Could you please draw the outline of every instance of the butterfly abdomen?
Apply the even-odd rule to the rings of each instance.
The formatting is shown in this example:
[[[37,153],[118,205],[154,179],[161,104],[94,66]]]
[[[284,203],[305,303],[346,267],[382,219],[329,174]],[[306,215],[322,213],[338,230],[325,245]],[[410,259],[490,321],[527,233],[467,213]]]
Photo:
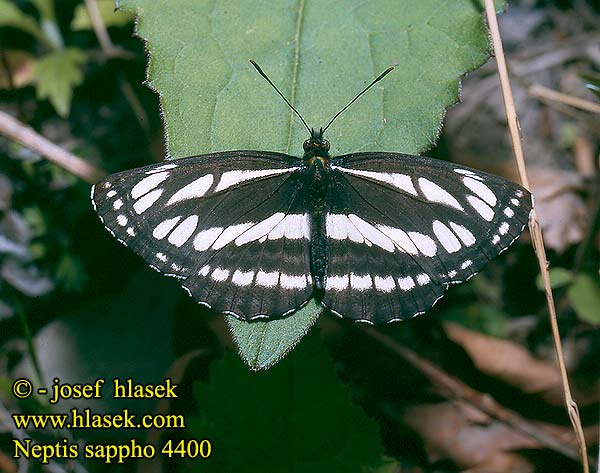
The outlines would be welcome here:
[[[326,273],[327,273],[328,250],[328,245],[326,231],[326,216],[328,212],[327,197],[330,180],[330,174],[328,168],[328,159],[319,157],[314,157],[309,161],[306,173],[306,188],[310,190],[306,194],[307,201],[306,205],[309,210],[310,220],[310,245],[309,249],[310,253],[311,271],[313,281],[313,285],[317,299],[321,299],[324,294]]]

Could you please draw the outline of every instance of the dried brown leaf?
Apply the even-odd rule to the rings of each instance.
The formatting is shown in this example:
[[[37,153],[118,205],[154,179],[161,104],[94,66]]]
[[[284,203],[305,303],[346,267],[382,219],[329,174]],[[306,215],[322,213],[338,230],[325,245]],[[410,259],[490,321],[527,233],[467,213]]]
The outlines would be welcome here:
[[[449,458],[462,467],[471,472],[517,472],[528,473],[533,471],[533,466],[524,458],[513,451],[520,449],[535,449],[540,447],[537,442],[501,423],[490,418],[483,413],[462,402],[445,402],[445,403],[422,405],[410,408],[404,415],[405,422],[421,436],[432,461],[442,458]]]
[[[449,338],[464,348],[478,369],[489,375],[502,380],[515,387],[527,393],[540,393],[546,398],[552,399],[554,403],[562,403],[562,391],[559,372],[556,366],[552,363],[534,358],[525,348],[510,341],[488,336],[452,323],[445,323],[444,327]]]

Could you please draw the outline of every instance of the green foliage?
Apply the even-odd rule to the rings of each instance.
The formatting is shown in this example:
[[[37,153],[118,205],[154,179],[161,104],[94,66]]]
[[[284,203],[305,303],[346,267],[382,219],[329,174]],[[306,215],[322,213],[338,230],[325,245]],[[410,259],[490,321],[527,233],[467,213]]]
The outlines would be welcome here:
[[[502,337],[506,335],[506,331],[508,319],[507,314],[495,306],[478,301],[475,303],[464,306],[457,306],[449,309],[441,314],[441,319],[450,322],[454,322],[472,330],[492,336],[498,337]]]
[[[114,0],[95,0],[98,6],[102,20],[107,27],[116,26],[124,26],[134,21],[134,15],[121,11],[115,10],[115,4]],[[73,19],[71,23],[71,28],[76,31],[81,30],[89,30],[93,29],[86,5],[82,3],[75,8]]]
[[[80,66],[86,62],[86,55],[80,48],[69,48],[50,53],[39,60],[36,64],[34,74],[37,80],[37,95],[38,99],[48,99],[61,117],[66,117],[69,112],[73,93],[73,89],[83,81],[83,73]]]
[[[5,27],[7,26],[19,29],[26,32],[39,39],[43,38],[43,34],[36,21],[31,17],[22,12],[14,3],[12,0],[0,0],[0,27]]]
[[[383,453],[376,424],[351,402],[348,391],[337,379],[333,364],[316,334],[312,332],[298,350],[268,372],[252,373],[230,352],[221,361],[212,363],[209,384],[197,384],[196,397],[200,412],[188,421],[188,426],[195,439],[209,438],[213,446],[213,456],[206,462],[197,462],[196,471],[260,473],[271,471],[283,471],[291,473],[336,472],[367,472],[383,463]]]
[[[87,55],[80,49],[75,47],[65,48],[63,39],[55,16],[53,0],[38,0],[32,1],[41,16],[39,22],[19,9],[9,0],[0,0],[0,27],[11,27],[19,29],[32,35],[44,46],[46,53],[35,63],[33,74],[36,84],[37,97],[41,100],[48,99],[60,116],[67,117],[69,113],[74,88],[82,83],[83,79],[82,65],[87,62]]]
[[[549,270],[550,279],[550,283],[553,290],[554,289],[565,286],[571,282],[573,278],[573,273],[569,270],[562,268],[553,268]],[[544,283],[541,274],[538,274],[536,281],[536,285],[539,290],[544,290]]]
[[[575,311],[581,320],[593,324],[600,324],[600,285],[598,279],[582,273],[577,275],[570,286],[567,293],[572,306]]]
[[[299,155],[307,132],[288,108],[246,61],[254,58],[315,128],[321,126],[372,78],[391,64],[398,64],[397,69],[338,120],[328,133],[333,155],[356,151],[376,150],[414,153],[431,147],[437,138],[446,108],[457,101],[459,76],[482,65],[488,56],[488,41],[481,15],[480,5],[469,0],[446,2],[427,0],[416,3],[411,0],[358,1],[315,0],[270,2],[257,1],[119,0],[118,6],[138,13],[137,33],[146,40],[151,57],[148,82],[161,96],[170,156],[179,157],[233,149],[259,149],[279,151]],[[230,326],[247,362],[257,363],[256,345],[265,353],[287,354],[298,338],[280,338],[276,334],[307,332],[317,314],[302,310],[278,323],[277,329],[266,331],[262,324],[243,325],[233,322]],[[274,364],[277,357],[260,355]]]
[[[227,316],[226,321],[239,348],[240,354],[248,366],[254,370],[267,369],[277,362],[299,342],[317,320],[323,309],[312,299],[307,306],[296,314],[292,323],[285,319],[263,322],[245,323],[232,316]]]
[[[566,294],[573,309],[579,318],[587,323],[596,324],[600,324],[600,285],[597,279],[585,273],[573,274],[573,272],[564,268],[554,268],[550,270],[551,287],[554,289],[566,286],[568,285]],[[539,290],[544,290],[543,280],[539,274],[535,282]]]

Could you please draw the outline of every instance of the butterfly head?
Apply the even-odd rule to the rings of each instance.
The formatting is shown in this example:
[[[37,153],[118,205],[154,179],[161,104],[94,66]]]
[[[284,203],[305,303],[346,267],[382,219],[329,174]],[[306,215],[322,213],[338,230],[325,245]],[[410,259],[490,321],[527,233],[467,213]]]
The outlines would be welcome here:
[[[303,144],[304,153],[304,157],[309,159],[316,156],[325,158],[329,158],[329,154],[330,144],[328,140],[324,139],[323,135],[324,131],[322,127],[319,130],[311,129],[310,132],[311,133],[310,138],[306,140]]]

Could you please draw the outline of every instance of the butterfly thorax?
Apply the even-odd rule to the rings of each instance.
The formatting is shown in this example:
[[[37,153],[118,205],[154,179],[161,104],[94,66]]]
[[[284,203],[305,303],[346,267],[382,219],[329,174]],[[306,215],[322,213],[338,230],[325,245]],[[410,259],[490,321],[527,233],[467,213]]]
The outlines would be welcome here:
[[[310,165],[310,161],[314,158],[320,158],[325,161],[329,161],[329,154],[330,144],[323,136],[323,130],[322,128],[317,131],[311,128],[311,136],[303,143],[304,153],[303,159],[307,165]]]

